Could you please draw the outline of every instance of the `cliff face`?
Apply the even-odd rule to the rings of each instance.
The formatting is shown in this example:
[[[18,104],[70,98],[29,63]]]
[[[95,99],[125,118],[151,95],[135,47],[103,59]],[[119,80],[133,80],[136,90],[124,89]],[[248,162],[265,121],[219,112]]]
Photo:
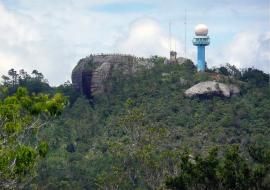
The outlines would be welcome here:
[[[72,72],[72,82],[75,88],[85,95],[90,98],[90,97],[99,93],[103,92],[104,88],[103,83],[105,80],[109,78],[113,70],[117,69],[119,71],[124,74],[133,74],[137,72],[141,68],[151,68],[154,64],[148,59],[140,58],[129,55],[125,55],[111,54],[105,55],[91,55],[85,58],[80,60],[77,65]]]

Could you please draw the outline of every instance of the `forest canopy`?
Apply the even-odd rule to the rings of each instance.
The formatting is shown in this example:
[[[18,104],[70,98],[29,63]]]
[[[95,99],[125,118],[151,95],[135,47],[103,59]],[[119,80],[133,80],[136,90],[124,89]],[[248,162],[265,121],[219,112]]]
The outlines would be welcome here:
[[[12,154],[8,162],[3,155],[0,159],[1,179],[10,179],[19,181],[24,177],[24,189],[161,189],[269,189],[270,185],[269,167],[270,161],[270,132],[269,128],[270,118],[270,100],[269,75],[254,68],[240,70],[233,66],[228,64],[222,67],[209,69],[204,73],[198,73],[191,61],[181,65],[164,65],[161,57],[154,56],[155,64],[153,68],[143,70],[134,75],[130,76],[114,72],[105,83],[105,89],[103,93],[89,100],[74,90],[71,83],[67,82],[57,87],[51,87],[43,74],[36,70],[29,74],[22,70],[18,72],[12,69],[3,78],[1,101],[1,114],[17,111],[15,121],[12,117],[12,125],[6,124],[2,118],[7,115],[1,115],[2,126],[7,126],[1,128],[1,143],[5,136],[14,134],[10,145],[1,146],[1,155],[4,150],[15,150],[5,155]],[[218,97],[204,98],[200,97],[188,98],[184,96],[184,91],[198,82],[217,79],[221,82],[240,86],[241,94],[230,98]],[[16,143],[25,128],[38,118],[37,127],[53,117],[50,126],[38,129],[38,140],[32,137],[37,137],[36,132],[26,138],[20,146]],[[22,159],[21,163],[28,163],[23,165],[12,165],[14,158],[27,153],[28,160]],[[19,107],[15,109],[4,109],[5,106]],[[6,163],[11,163],[12,167],[8,167]],[[11,168],[14,173],[10,173]]]

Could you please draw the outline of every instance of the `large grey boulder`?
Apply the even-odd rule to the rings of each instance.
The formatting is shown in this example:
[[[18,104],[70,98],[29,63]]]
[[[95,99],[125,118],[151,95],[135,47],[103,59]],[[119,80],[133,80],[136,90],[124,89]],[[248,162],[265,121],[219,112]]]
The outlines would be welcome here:
[[[135,73],[142,68],[146,68],[148,69],[153,67],[154,63],[149,59],[142,58],[129,55],[115,54],[103,54],[99,55],[91,55],[85,58],[81,59],[75,67],[72,72],[72,82],[74,87],[79,91],[89,97],[96,95],[104,91],[104,81],[108,80],[114,70],[116,70],[123,74],[130,75]]]
[[[227,84],[221,83],[214,81],[207,81],[205,82],[201,82],[193,86],[185,91],[185,96],[190,97],[206,95],[207,96],[219,96],[230,97],[233,95],[238,94],[240,93],[240,89],[236,86],[231,84]]]

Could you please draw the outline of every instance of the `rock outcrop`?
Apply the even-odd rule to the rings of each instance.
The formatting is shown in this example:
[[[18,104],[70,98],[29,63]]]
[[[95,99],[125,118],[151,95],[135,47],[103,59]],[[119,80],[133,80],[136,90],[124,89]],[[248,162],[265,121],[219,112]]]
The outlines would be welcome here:
[[[207,81],[205,82],[201,82],[193,86],[185,91],[185,96],[189,97],[200,96],[217,96],[230,97],[233,95],[239,94],[240,93],[240,89],[236,86],[231,84],[227,84],[221,83],[214,81]]]
[[[137,72],[141,68],[152,68],[154,64],[148,59],[135,57],[130,55],[110,54],[103,54],[99,55],[91,55],[85,58],[80,60],[72,72],[72,82],[74,87],[79,91],[84,94],[88,97],[90,97],[99,93],[103,92],[104,88],[104,81],[111,76],[113,70],[117,70],[123,74],[133,74]]]

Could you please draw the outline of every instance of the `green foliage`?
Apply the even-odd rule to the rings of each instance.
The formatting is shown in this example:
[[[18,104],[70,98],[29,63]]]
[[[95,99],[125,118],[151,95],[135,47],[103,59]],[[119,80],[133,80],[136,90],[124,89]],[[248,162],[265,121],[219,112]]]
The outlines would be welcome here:
[[[8,188],[6,189],[17,187],[27,176],[32,174],[35,170],[37,161],[39,157],[44,157],[48,150],[48,146],[44,141],[39,142],[38,137],[38,130],[45,124],[44,122],[49,119],[48,116],[57,116],[63,111],[66,101],[62,95],[58,94],[54,95],[51,99],[48,95],[41,94],[34,96],[30,96],[26,88],[19,87],[14,95],[8,96],[0,100],[0,175],[0,188]]]
[[[49,148],[49,146],[47,142],[45,141],[41,141],[40,143],[39,141],[38,148],[38,152],[41,157],[45,157],[48,152]]]
[[[226,76],[230,75],[230,74],[227,68],[223,66],[219,68],[219,73]]]
[[[73,88],[72,84],[68,81],[66,82],[62,85],[61,85],[56,88],[56,92],[63,94],[64,96],[68,98],[70,106],[71,105],[75,104],[74,103],[80,95],[80,93]]]
[[[268,151],[270,147],[269,135],[270,111],[270,90],[268,86],[259,86],[241,79],[243,73],[233,66],[227,65],[228,76],[215,72],[197,73],[193,64],[189,61],[182,65],[162,65],[162,58],[154,57],[155,63],[153,69],[140,71],[135,75],[131,76],[123,75],[116,71],[112,73],[111,79],[105,82],[105,92],[88,101],[74,92],[70,83],[64,84],[54,90],[68,95],[69,99],[73,101],[53,124],[53,127],[40,131],[41,138],[47,140],[50,148],[45,159],[39,163],[39,172],[29,188],[58,189],[165,189],[165,181],[170,179],[182,189],[192,189],[247,188],[242,181],[245,177],[248,184],[256,184],[256,189],[262,189],[269,186],[269,156]],[[195,98],[191,99],[184,97],[184,91],[193,85],[201,81],[212,79],[235,84],[241,87],[241,95],[228,98],[215,97],[209,98]],[[233,146],[238,145],[239,149]]]
[[[161,57],[156,55],[154,57],[153,55],[150,59],[150,61],[156,64],[164,64],[164,62],[166,58],[165,57]]]
[[[238,147],[234,146],[225,152],[223,163],[220,169],[220,175],[219,173],[223,186],[227,189],[244,189],[253,188],[250,183],[251,173],[251,169],[248,167],[248,163],[238,154]]]
[[[32,75],[32,76],[28,74],[25,70],[22,69],[18,71],[11,69],[8,72],[8,76],[3,75],[2,77],[3,81],[3,85],[4,87],[8,87],[7,89],[8,95],[11,95],[15,93],[19,87],[25,87],[31,93],[29,94],[36,93],[41,93],[41,92],[45,93],[52,92],[52,88],[49,86],[48,81],[44,78],[43,74],[37,71],[38,70],[33,70]]]
[[[32,169],[34,168],[37,155],[37,154],[36,150],[31,147],[23,145],[22,145],[18,147],[16,151],[15,149],[15,154],[14,156],[16,160],[14,160],[15,164],[15,166],[14,170],[15,174],[20,175],[24,175]]]
[[[265,73],[262,71],[261,71],[253,68],[249,68],[245,70],[244,69],[242,76],[242,78],[241,79],[246,82],[251,83],[253,85],[260,86],[260,87],[264,86],[269,85],[269,75]]]
[[[231,146],[225,151],[224,156],[220,157],[217,153],[217,149],[212,149],[206,157],[198,156],[194,159],[190,158],[188,154],[185,152],[181,158],[181,163],[180,167],[181,171],[179,176],[175,177],[171,177],[167,179],[165,183],[167,188],[174,189],[182,189],[186,190],[193,189],[211,189],[215,190],[220,189],[220,190],[231,189],[239,190],[258,189],[265,189],[269,188],[269,184],[264,184],[263,181],[269,173],[269,165],[258,165],[252,168],[246,159],[240,155],[238,146]]]

